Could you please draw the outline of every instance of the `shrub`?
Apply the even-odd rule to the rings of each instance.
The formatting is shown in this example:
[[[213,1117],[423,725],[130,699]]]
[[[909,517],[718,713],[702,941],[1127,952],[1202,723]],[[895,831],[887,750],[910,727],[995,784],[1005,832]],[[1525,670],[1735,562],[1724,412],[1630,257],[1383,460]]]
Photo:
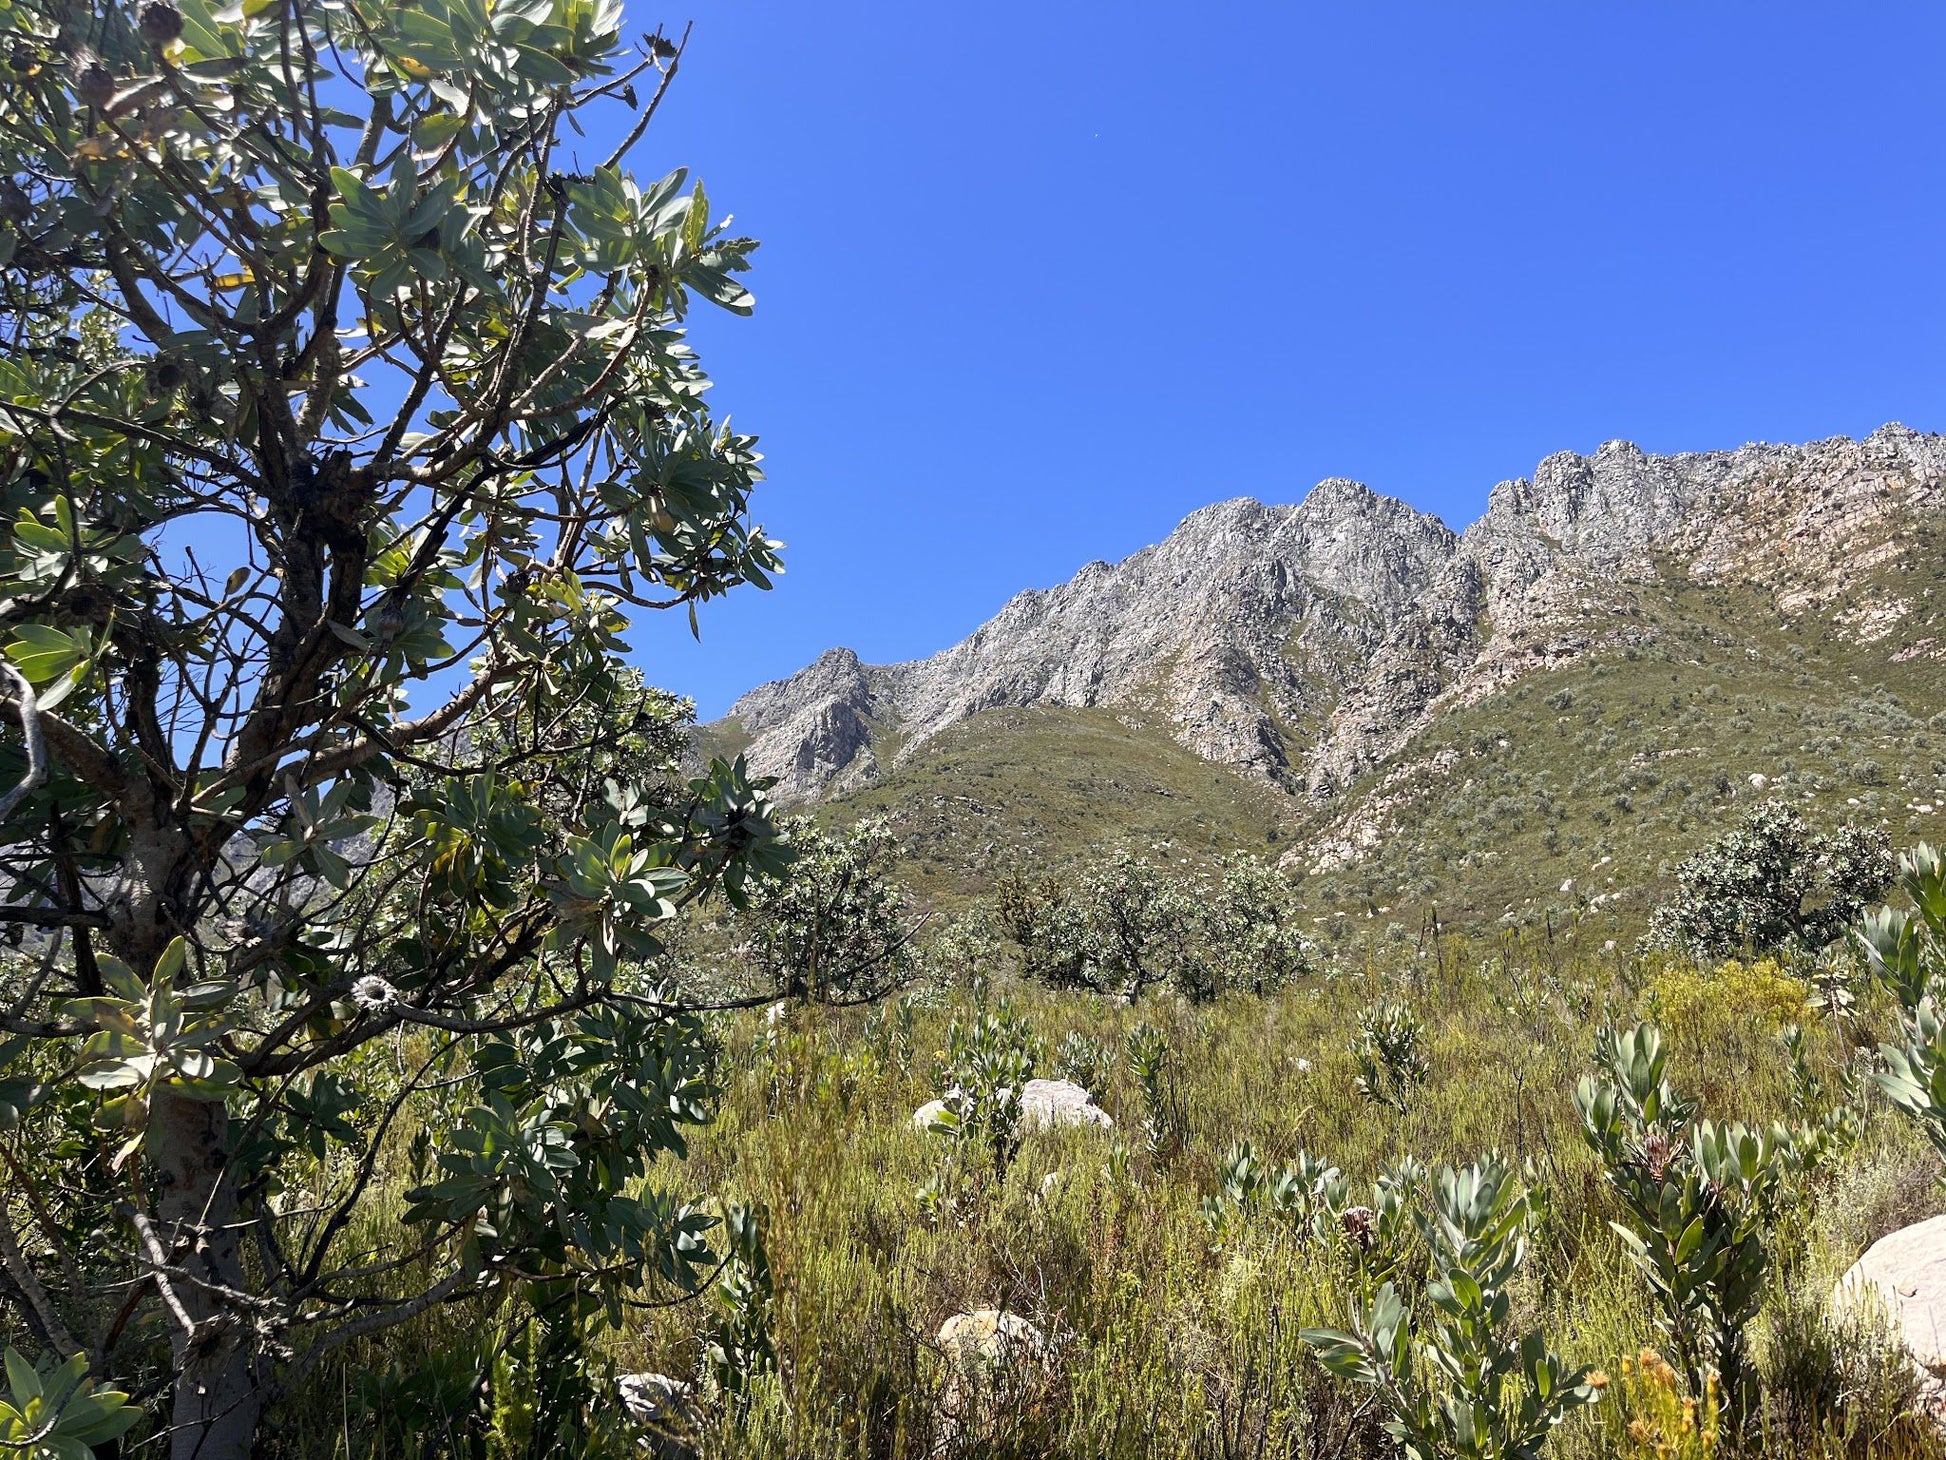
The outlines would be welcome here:
[[[1865,920],[1859,935],[1871,974],[1895,998],[1901,1023],[1901,1042],[1880,1046],[1885,1069],[1877,1078],[1891,1104],[1915,1120],[1936,1150],[1946,1157],[1946,1010],[1942,1006],[1942,980],[1946,980],[1946,866],[1937,850],[1923,843],[1900,859],[1900,883],[1913,909],[1882,908]]]
[[[1694,1121],[1696,1107],[1669,1086],[1660,1032],[1653,1025],[1639,1025],[1624,1034],[1606,1028],[1596,1041],[1601,1077],[1583,1077],[1574,1095],[1585,1138],[1602,1163],[1606,1180],[1622,1201],[1627,1221],[1613,1224],[1658,1304],[1658,1324],[1672,1343],[1693,1397],[1703,1396],[1712,1374],[1720,1374],[1735,1416],[1745,1414],[1749,1398],[1745,1330],[1759,1309],[1770,1265],[1769,1238],[1814,1144],[1779,1126],[1761,1132],[1742,1125]]]
[[[1141,1024],[1129,1031],[1124,1040],[1124,1059],[1139,1091],[1143,1107],[1143,1126],[1151,1158],[1158,1158],[1174,1148],[1182,1138],[1186,1122],[1181,1093],[1172,1068],[1173,1058],[1164,1033],[1150,1024]]]
[[[1744,950],[1818,949],[1840,936],[1870,901],[1882,894],[1891,879],[1890,847],[1884,830],[1848,823],[1828,835],[1813,834],[1798,811],[1776,800],[1752,809],[1734,828],[1676,866],[1677,900],[1654,910],[1649,936],[1651,943],[1713,957]]]
[[[1422,1047],[1424,1027],[1408,1004],[1387,1002],[1370,1007],[1360,1015],[1360,1036],[1352,1048],[1358,1065],[1357,1087],[1369,1100],[1405,1113],[1413,1090],[1426,1080],[1430,1068]]]
[[[8,1397],[0,1401],[0,1450],[32,1460],[62,1460],[90,1456],[94,1445],[111,1444],[137,1422],[142,1414],[125,1393],[99,1385],[87,1377],[87,1356],[78,1352],[56,1366],[49,1361],[37,1367],[10,1346],[3,1355]]]
[[[776,1370],[777,1356],[771,1332],[771,1314],[774,1292],[770,1263],[763,1230],[766,1214],[760,1209],[732,1203],[725,1215],[725,1259],[715,1290],[716,1310],[704,1353],[705,1368],[716,1393],[739,1405],[754,1381]]]
[[[1779,1029],[1802,1019],[1808,1008],[1809,988],[1805,982],[1786,973],[1776,959],[1766,958],[1745,962],[1730,958],[1709,967],[1681,961],[1662,966],[1644,988],[1644,1003],[1655,1022],[1667,1028],[1696,1029],[1714,1020],[1753,1021],[1761,1027]]]
[[[1634,1359],[1622,1358],[1616,1402],[1624,1425],[1620,1453],[1629,1460],[1710,1460],[1719,1442],[1719,1386],[1713,1374],[1706,1379],[1700,1396],[1686,1394],[1674,1368],[1654,1348],[1644,1348]]]
[[[1029,1023],[1003,1001],[995,1011],[980,1010],[968,1024],[956,1019],[949,1030],[945,1075],[949,1083],[943,1106],[932,1122],[932,1133],[949,1137],[955,1154],[983,1148],[994,1183],[1002,1182],[1019,1148],[1023,1087],[1033,1076],[1040,1057],[1040,1044]],[[922,1192],[922,1204],[933,1208],[949,1198],[939,1179]]]
[[[1337,1169],[1300,1150],[1294,1163],[1273,1171],[1262,1164],[1249,1141],[1234,1142],[1226,1152],[1220,1168],[1218,1194],[1205,1200],[1202,1209],[1205,1222],[1219,1236],[1236,1222],[1260,1213],[1274,1215],[1303,1239],[1321,1235],[1337,1225],[1348,1201],[1349,1184]]]
[[[1518,1331],[1513,1323],[1510,1287],[1528,1255],[1527,1238],[1537,1212],[1527,1193],[1497,1156],[1459,1171],[1443,1167],[1433,1187],[1431,1214],[1415,1214],[1431,1257],[1432,1280],[1425,1290],[1430,1312],[1417,1322],[1389,1279],[1353,1311],[1351,1330],[1307,1329],[1301,1336],[1331,1373],[1373,1389],[1390,1416],[1385,1427],[1412,1460],[1514,1460],[1537,1455],[1549,1434],[1572,1410],[1595,1400],[1600,1389],[1585,1370],[1572,1370],[1538,1330]]]
[[[1070,1030],[1056,1050],[1053,1061],[1054,1070],[1060,1077],[1080,1086],[1098,1096],[1104,1087],[1110,1059],[1109,1051],[1101,1041],[1078,1030]]]

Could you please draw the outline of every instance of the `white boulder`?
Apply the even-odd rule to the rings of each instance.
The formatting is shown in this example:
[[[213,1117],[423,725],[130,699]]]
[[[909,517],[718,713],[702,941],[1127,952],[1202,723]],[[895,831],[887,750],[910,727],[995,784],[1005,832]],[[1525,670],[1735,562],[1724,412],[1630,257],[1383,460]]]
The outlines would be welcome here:
[[[1113,1119],[1094,1103],[1089,1091],[1072,1081],[1035,1079],[1024,1084],[1021,1097],[1023,1125],[1029,1129],[1085,1125],[1112,1127]]]
[[[1002,1310],[987,1308],[954,1314],[941,1325],[936,1339],[942,1352],[955,1367],[965,1372],[1045,1356],[1047,1349],[1045,1336],[1026,1317]]]
[[[1835,1285],[1831,1305],[1834,1311],[1861,1310],[1869,1316],[1882,1316],[1924,1375],[1924,1406],[1937,1422],[1946,1418],[1946,1214],[1895,1231],[1874,1243]]]
[[[1030,1131],[1055,1127],[1089,1125],[1106,1128],[1113,1125],[1112,1117],[1093,1103],[1090,1093],[1083,1087],[1070,1081],[1034,1079],[1022,1086],[1020,1098],[1022,1128]],[[926,1132],[947,1106],[947,1101],[958,1092],[949,1091],[947,1096],[926,1102],[915,1110],[912,1120],[915,1130]]]
[[[937,1345],[949,1368],[939,1410],[939,1439],[947,1445],[978,1440],[989,1432],[1006,1403],[1028,1397],[1053,1375],[1052,1352],[1044,1334],[1022,1315],[988,1308],[959,1313],[947,1318],[938,1331]]]
[[[646,1372],[619,1375],[617,1383],[621,1403],[630,1420],[647,1432],[642,1439],[642,1447],[657,1460],[696,1460],[697,1452],[685,1437],[697,1428],[699,1413],[695,1384],[662,1373]]]

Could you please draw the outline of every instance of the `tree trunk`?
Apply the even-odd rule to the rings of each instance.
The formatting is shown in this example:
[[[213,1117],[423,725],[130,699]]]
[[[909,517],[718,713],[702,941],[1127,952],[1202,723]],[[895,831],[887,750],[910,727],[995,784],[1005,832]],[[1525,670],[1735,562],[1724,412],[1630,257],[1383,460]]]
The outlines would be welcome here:
[[[167,1263],[196,1280],[161,1275],[172,1325],[176,1366],[171,1423],[171,1460],[249,1460],[261,1407],[249,1316],[200,1284],[214,1284],[237,1292],[250,1289],[239,1255],[237,1197],[233,1181],[225,1179],[229,1162],[227,1109],[222,1102],[158,1094],[151,1109],[148,1142],[158,1181],[158,1235]]]

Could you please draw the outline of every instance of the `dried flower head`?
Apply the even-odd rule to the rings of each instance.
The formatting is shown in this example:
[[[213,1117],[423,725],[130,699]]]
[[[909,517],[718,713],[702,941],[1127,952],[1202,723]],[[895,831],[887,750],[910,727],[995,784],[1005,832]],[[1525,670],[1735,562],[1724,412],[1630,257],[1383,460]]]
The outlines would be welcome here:
[[[1345,1210],[1341,1217],[1341,1224],[1348,1237],[1362,1254],[1368,1254],[1374,1249],[1377,1239],[1377,1214],[1368,1206],[1353,1206]]]
[[[1661,1130],[1653,1130],[1644,1138],[1642,1153],[1643,1161],[1653,1179],[1660,1182],[1668,1168],[1673,1152],[1672,1144],[1668,1135]]]

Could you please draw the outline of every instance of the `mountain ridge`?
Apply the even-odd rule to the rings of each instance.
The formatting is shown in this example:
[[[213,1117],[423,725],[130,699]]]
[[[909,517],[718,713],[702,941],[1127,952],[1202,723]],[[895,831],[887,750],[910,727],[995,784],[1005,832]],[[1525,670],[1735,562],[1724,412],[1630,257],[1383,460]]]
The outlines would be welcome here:
[[[837,647],[792,676],[751,689],[705,735],[738,748],[793,801],[859,788],[882,776],[952,726],[999,707],[1118,708],[1150,717],[1192,753],[1286,792],[1326,801],[1406,744],[1453,705],[1478,702],[1527,676],[1645,634],[1634,600],[1673,562],[1684,575],[1758,584],[1784,612],[1808,612],[1833,599],[1851,576],[1898,553],[1889,522],[1946,506],[1946,439],[1891,424],[1863,437],[1656,456],[1616,440],[1587,455],[1557,451],[1526,476],[1497,483],[1480,518],[1457,534],[1435,515],[1344,477],[1325,478],[1294,504],[1235,497],[1193,510],[1163,539],[1115,563],[1095,560],[1054,588],[1022,590],[960,642],[924,659],[874,666]],[[1905,609],[1887,600],[1852,610],[1844,633],[1881,634]]]

